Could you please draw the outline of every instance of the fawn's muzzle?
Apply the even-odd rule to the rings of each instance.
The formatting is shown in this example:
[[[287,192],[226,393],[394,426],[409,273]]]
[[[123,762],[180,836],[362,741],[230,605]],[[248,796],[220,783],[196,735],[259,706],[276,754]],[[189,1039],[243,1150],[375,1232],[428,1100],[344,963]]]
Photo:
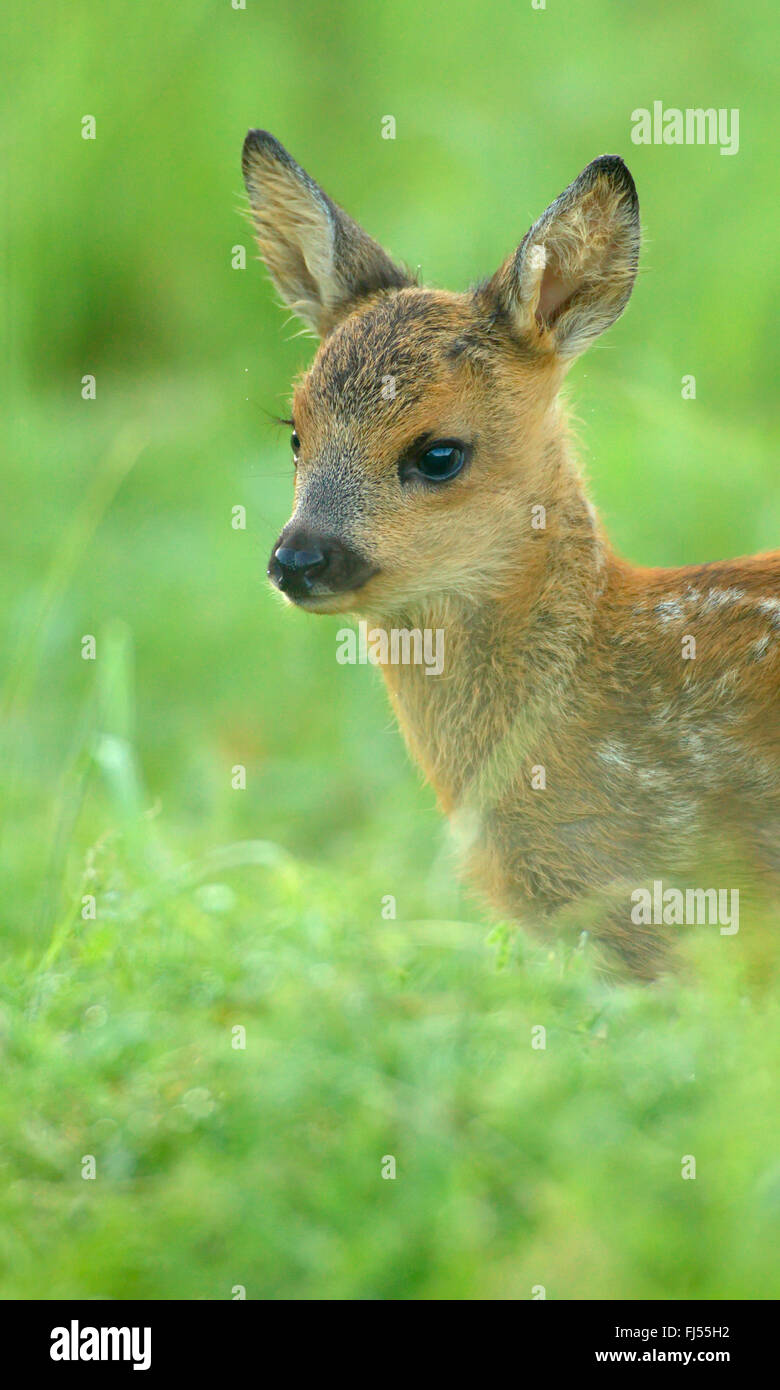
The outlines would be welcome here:
[[[348,592],[361,587],[375,571],[364,558],[334,537],[322,536],[299,530],[282,533],[272,553],[268,568],[268,575],[273,585],[293,601],[315,596]]]

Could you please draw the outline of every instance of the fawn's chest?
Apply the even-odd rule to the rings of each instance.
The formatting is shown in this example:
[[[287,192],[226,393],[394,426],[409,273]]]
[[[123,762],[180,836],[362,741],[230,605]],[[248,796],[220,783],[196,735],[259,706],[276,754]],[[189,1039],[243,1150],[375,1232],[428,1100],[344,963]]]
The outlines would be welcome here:
[[[496,901],[506,904],[529,900],[556,905],[590,889],[624,878],[639,880],[663,866],[668,873],[691,863],[702,834],[728,828],[749,836],[750,790],[761,770],[749,741],[724,746],[723,708],[709,711],[682,686],[671,686],[659,701],[627,664],[619,679],[591,664],[578,682],[551,679],[542,685],[493,664],[473,661],[467,674],[443,679],[394,670],[387,680],[393,704],[410,750],[437,792],[471,877]]]

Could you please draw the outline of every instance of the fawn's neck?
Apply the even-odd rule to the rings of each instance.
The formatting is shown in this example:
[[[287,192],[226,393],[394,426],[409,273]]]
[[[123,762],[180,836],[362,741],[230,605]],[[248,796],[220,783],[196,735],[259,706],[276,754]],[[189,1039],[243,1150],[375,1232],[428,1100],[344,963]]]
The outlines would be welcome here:
[[[439,675],[427,674],[424,665],[387,664],[382,667],[391,700],[409,748],[438,793],[444,811],[451,812],[464,802],[481,778],[510,758],[514,763],[534,747],[539,726],[549,727],[567,702],[575,669],[592,631],[597,600],[606,581],[610,555],[575,468],[561,440],[549,446],[556,456],[540,501],[546,510],[543,529],[531,528],[531,512],[518,517],[507,550],[514,555],[512,570],[490,596],[475,599],[459,596],[438,597],[404,617],[404,625],[443,631],[443,670]]]

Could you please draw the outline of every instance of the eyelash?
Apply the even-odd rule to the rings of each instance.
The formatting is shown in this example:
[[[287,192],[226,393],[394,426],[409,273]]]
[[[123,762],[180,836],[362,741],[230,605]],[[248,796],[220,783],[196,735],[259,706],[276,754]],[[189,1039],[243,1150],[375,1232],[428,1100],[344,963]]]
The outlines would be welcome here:
[[[435,450],[449,448],[461,455],[461,462],[453,476],[457,474],[468,460],[472,448],[458,440],[438,440],[425,437],[415,444],[399,463],[398,470],[402,482],[408,480],[409,475],[415,470],[418,461]],[[293,420],[277,417],[279,423],[291,427],[291,444],[293,455],[293,462],[297,467],[298,457],[301,447],[301,441],[295,429]],[[438,481],[429,477],[428,481]],[[447,477],[440,480],[447,481]]]

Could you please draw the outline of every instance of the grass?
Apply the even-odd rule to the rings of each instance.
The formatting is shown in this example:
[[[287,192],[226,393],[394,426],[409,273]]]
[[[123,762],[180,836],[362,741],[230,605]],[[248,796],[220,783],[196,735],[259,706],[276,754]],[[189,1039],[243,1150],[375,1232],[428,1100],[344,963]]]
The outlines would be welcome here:
[[[780,1024],[771,967],[741,964],[726,937],[701,947],[697,982],[606,988],[585,950],[539,946],[487,917],[458,889],[434,798],[408,763],[374,671],[335,663],[336,620],[283,612],[264,586],[264,560],[289,506],[287,439],[268,422],[312,348],[285,332],[257,267],[232,272],[229,249],[247,235],[237,214],[238,152],[247,125],[268,124],[355,214],[434,282],[463,286],[495,267],[550,198],[595,154],[612,147],[629,155],[644,206],[646,262],[629,314],[572,374],[570,392],[591,487],[619,550],[640,562],[682,564],[776,546],[780,517],[771,408],[776,374],[765,191],[774,109],[767,65],[768,11],[717,4],[638,16],[606,0],[570,12],[503,6],[492,27],[464,4],[448,10],[445,81],[438,20],[406,2],[372,9],[350,4],[326,22],[312,2],[291,18],[200,4],[175,8],[77,0],[65,10],[47,3],[34,31],[22,15],[9,18],[5,129],[12,127],[4,289],[8,410],[0,420],[6,503],[0,522],[2,957],[0,964],[0,1297],[231,1298],[239,1285],[249,1298],[531,1298],[541,1285],[549,1298],[776,1298],[780,1184],[776,1095]],[[714,150],[629,147],[630,111],[653,101],[743,107],[741,154],[725,160]],[[397,142],[377,136],[385,110],[398,116]],[[79,119],[97,113],[98,140],[81,142]],[[696,401],[681,399],[681,376],[697,375]],[[97,399],[81,399],[84,374],[97,376]],[[246,506],[246,530],[231,527],[231,508]],[[696,1157],[696,1180],[681,1177],[685,1155]]]
[[[776,1240],[780,1206],[777,1111],[772,1074],[780,1038],[780,1011],[772,995],[750,994],[743,977],[720,966],[695,987],[604,989],[583,954],[540,951],[502,925],[488,932],[468,920],[384,920],[378,908],[387,877],[375,866],[350,880],[265,842],[241,841],[185,866],[174,861],[153,820],[126,821],[137,790],[130,749],[97,750],[124,833],[107,834],[89,852],[74,899],[91,892],[101,906],[94,922],[73,911],[59,924],[46,950],[3,969],[3,1099],[2,1292],[5,1297],[230,1298],[238,1285],[252,1298],[528,1298],[542,1284],[549,1298],[769,1298],[777,1294]],[[696,1180],[681,1177],[688,1154],[696,1159]],[[381,1177],[388,1155],[396,1160],[395,1180]],[[97,1164],[94,1181],[81,1175],[89,1154]],[[545,1049],[531,1045],[540,1025],[546,1030]]]

